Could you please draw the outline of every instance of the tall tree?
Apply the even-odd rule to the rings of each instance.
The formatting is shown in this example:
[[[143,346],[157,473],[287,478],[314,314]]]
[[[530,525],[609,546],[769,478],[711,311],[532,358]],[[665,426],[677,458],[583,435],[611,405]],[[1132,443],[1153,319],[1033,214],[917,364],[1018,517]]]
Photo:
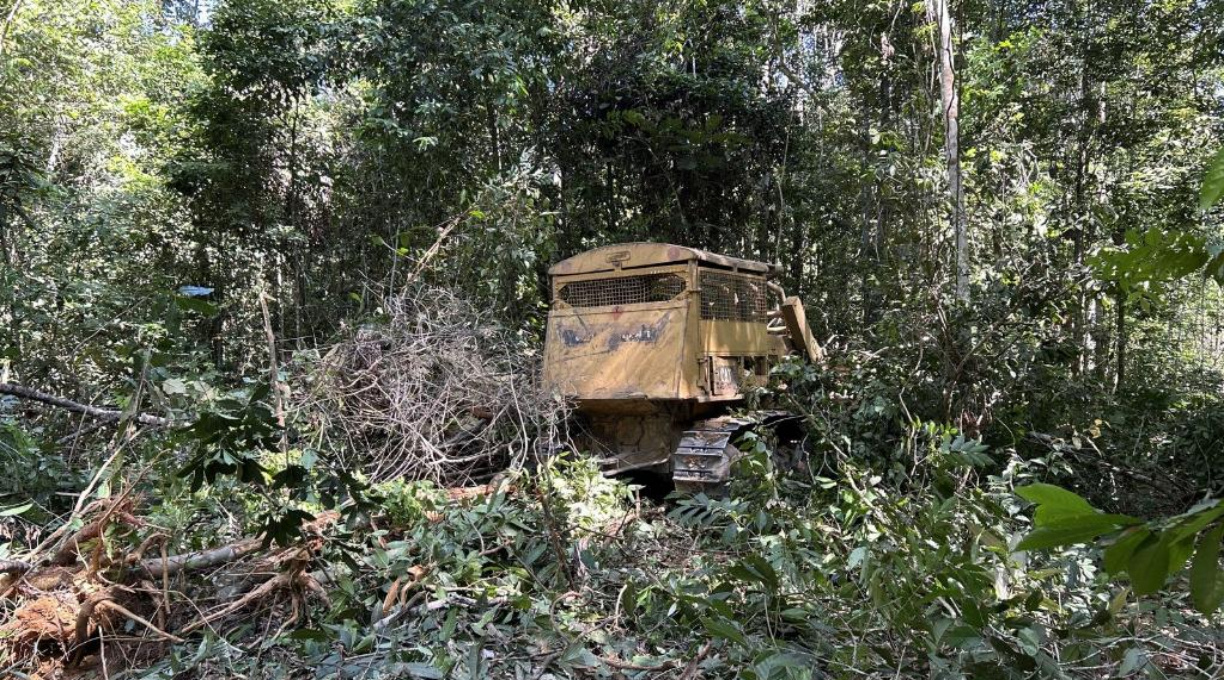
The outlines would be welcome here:
[[[944,145],[951,218],[955,241],[955,296],[965,302],[969,299],[969,284],[970,270],[966,216],[959,144],[959,96],[956,79],[953,45],[953,29],[948,0],[927,0],[928,19],[937,26],[937,50],[942,117],[944,124]]]

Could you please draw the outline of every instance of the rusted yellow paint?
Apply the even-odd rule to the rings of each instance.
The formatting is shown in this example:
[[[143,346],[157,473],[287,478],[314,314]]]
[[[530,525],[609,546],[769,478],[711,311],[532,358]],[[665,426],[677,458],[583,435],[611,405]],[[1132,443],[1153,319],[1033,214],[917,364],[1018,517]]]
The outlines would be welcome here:
[[[751,379],[744,368],[763,370],[789,350],[781,337],[769,333],[764,322],[701,319],[700,272],[708,268],[753,281],[763,281],[774,272],[773,265],[706,253],[695,249],[665,244],[631,243],[600,248],[571,257],[552,267],[554,303],[548,319],[544,371],[544,380],[565,395],[585,402],[611,400],[676,400],[723,401],[742,397],[740,390],[714,389],[716,368],[724,373],[732,369],[737,386]],[[667,302],[575,307],[562,300],[561,289],[569,283],[607,281],[610,287],[622,277],[667,274],[681,276],[686,290]]]
[[[787,328],[790,337],[797,350],[805,354],[809,360],[814,362],[823,360],[824,353],[811,332],[806,320],[806,312],[799,298],[791,295],[783,301],[781,308],[781,315]]]
[[[710,270],[749,281],[751,291],[763,291],[776,268],[769,264],[716,255],[686,247],[664,244],[631,243],[604,247],[576,255],[551,267],[553,300],[547,323],[543,376],[547,385],[575,402],[586,416],[604,459],[616,461],[615,470],[665,464],[685,424],[720,405],[742,400],[745,388],[764,382],[770,366],[793,349],[814,357],[820,352],[809,332],[797,298],[782,300],[781,289],[771,283],[773,328],[763,320],[702,319],[701,272]],[[638,293],[624,291],[649,290],[648,298],[660,295],[653,286],[660,276],[672,287],[678,284],[672,275],[683,280],[683,291],[664,301],[606,303]],[[568,284],[579,284],[568,295],[562,293]],[[759,298],[739,297],[737,302]],[[673,288],[664,286],[667,296]]]
[[[702,348],[704,353],[713,356],[752,356],[776,357],[786,354],[786,348],[781,339],[769,335],[765,330],[765,324],[745,322],[714,320],[708,321],[701,322]]]
[[[555,309],[549,316],[545,360],[545,380],[565,394],[584,399],[682,399],[694,396],[683,390],[691,380],[686,380],[686,328],[690,305],[687,298],[670,302],[633,305],[633,309],[613,307]]]
[[[553,265],[549,271],[550,276],[558,276],[613,271],[684,262],[705,262],[711,265],[731,270],[738,270],[771,276],[776,275],[777,265],[714,254],[687,247],[669,244],[643,243],[639,242],[606,246],[581,253]]]

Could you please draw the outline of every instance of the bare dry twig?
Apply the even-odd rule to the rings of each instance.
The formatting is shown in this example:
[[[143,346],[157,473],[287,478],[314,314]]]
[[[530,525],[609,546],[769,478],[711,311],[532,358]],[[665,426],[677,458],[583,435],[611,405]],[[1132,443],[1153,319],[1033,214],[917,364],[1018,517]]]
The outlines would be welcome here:
[[[536,384],[534,366],[517,350],[513,336],[501,329],[485,314],[443,289],[419,286],[386,301],[387,323],[361,328],[326,354],[314,374],[312,389],[299,391],[296,407],[317,428],[340,440],[337,449],[352,452],[350,463],[377,481],[399,478],[430,479],[448,487],[489,476],[495,470],[520,466],[540,440],[551,436],[565,411]]]

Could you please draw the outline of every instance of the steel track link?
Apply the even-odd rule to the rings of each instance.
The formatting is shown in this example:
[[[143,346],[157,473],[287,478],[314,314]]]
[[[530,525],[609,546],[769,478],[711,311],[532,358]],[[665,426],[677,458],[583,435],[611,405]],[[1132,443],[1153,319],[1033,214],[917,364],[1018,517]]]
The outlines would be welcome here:
[[[678,492],[695,494],[703,491],[708,495],[721,493],[730,479],[732,465],[743,455],[733,442],[745,431],[788,416],[786,412],[772,411],[757,411],[741,417],[725,416],[695,422],[691,429],[684,432],[672,458],[672,478]]]

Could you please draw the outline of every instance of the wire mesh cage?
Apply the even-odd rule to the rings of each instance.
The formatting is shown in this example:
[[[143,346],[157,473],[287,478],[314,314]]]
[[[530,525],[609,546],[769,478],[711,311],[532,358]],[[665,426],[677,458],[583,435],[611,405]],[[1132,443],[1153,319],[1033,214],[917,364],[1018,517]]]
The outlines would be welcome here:
[[[646,274],[641,275],[579,281],[564,284],[559,291],[559,298],[567,304],[574,307],[595,307],[639,304],[668,301],[674,299],[686,290],[686,283],[683,277],[676,274]]]
[[[765,281],[715,271],[703,271],[700,278],[701,316],[702,320],[722,320],[763,323],[768,322],[768,311]]]

